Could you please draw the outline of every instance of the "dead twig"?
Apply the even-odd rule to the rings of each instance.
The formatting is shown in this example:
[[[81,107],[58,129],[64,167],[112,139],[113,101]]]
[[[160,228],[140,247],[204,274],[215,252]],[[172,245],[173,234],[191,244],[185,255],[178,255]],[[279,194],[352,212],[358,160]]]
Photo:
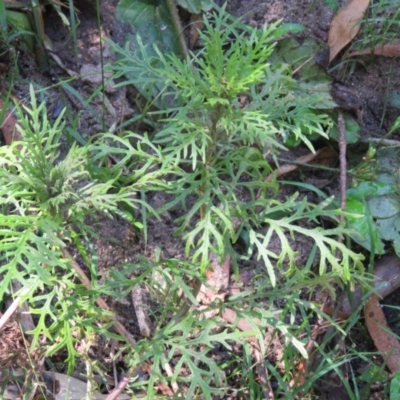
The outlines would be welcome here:
[[[148,322],[149,320],[148,316],[145,310],[143,298],[142,289],[138,286],[136,286],[132,289],[131,294],[132,302],[134,307],[140,332],[143,337],[151,337],[151,330]]]
[[[339,134],[339,149],[340,171],[340,206],[342,211],[345,211],[346,207],[346,202],[347,180],[347,164],[346,155],[347,145],[345,131],[345,123],[342,111],[339,110],[338,120]],[[343,215],[339,216],[342,223],[344,220],[344,216]]]

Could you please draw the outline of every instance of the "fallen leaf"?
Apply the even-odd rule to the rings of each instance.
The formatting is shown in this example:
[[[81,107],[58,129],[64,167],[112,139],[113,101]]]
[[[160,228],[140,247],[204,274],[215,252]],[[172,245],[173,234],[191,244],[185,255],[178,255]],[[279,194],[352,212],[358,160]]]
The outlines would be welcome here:
[[[330,52],[329,63],[333,60],[340,51],[356,36],[360,29],[362,20],[365,12],[369,4],[369,0],[351,0],[348,4],[341,8],[333,20],[330,27],[328,41]]]
[[[393,42],[382,45],[377,46],[373,48],[369,47],[362,50],[353,52],[347,55],[346,58],[355,56],[360,55],[365,55],[370,54],[377,55],[394,58],[400,55],[400,40],[394,40]]]
[[[389,370],[393,373],[399,372],[400,354],[400,343],[389,330],[386,319],[380,305],[379,299],[376,294],[372,294],[365,307],[364,313],[365,315],[365,322],[368,330],[377,348],[382,354]]]
[[[207,284],[202,284],[198,293],[196,300],[203,305],[208,305],[217,299],[223,302],[228,293],[230,277],[231,258],[229,254],[222,262],[219,262],[218,257],[213,253],[211,253],[210,260],[211,264],[211,268],[206,271],[207,280]],[[219,309],[214,309],[205,312],[206,318],[210,318],[219,313]]]
[[[189,38],[189,45],[190,49],[193,49],[197,41],[199,36],[199,32],[203,29],[204,25],[203,18],[202,14],[192,14],[191,17],[190,27]]]
[[[1,131],[3,135],[4,140],[7,145],[11,144],[14,140],[20,140],[22,137],[16,126],[17,122],[17,120],[10,110],[6,110],[5,115],[4,113],[4,118],[0,126]],[[4,103],[1,99],[0,102],[0,109],[4,108]]]
[[[337,153],[331,148],[325,147],[313,153],[308,154],[300,157],[293,161],[293,164],[283,164],[276,170],[273,173],[269,174],[265,180],[265,184],[271,182],[274,178],[277,179],[284,175],[285,175],[298,169],[306,164],[330,165],[337,157]],[[261,194],[261,187],[257,194],[257,198],[259,198]]]

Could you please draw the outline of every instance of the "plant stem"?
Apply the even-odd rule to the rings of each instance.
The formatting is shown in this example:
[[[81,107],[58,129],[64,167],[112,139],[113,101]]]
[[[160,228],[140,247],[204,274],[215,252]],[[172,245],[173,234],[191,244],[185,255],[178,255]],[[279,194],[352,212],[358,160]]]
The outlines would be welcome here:
[[[189,55],[188,49],[185,41],[183,35],[183,29],[177,9],[176,5],[175,0],[166,0],[166,3],[171,15],[173,24],[177,35],[178,37],[179,43],[181,50],[183,60],[184,59],[188,57]]]

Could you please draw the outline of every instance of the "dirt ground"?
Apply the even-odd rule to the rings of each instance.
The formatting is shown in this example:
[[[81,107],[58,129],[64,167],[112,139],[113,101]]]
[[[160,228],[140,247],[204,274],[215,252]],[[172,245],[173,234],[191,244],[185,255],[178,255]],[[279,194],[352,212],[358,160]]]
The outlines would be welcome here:
[[[52,43],[52,51],[62,61],[62,66],[56,64],[53,57],[49,57],[49,66],[37,67],[33,55],[25,54],[19,56],[18,63],[21,80],[16,82],[13,93],[22,100],[29,94],[27,82],[34,82],[40,87],[51,87],[55,82],[68,77],[67,68],[81,75],[98,70],[100,63],[100,42],[94,0],[76,0],[75,5],[79,11],[79,26],[77,32],[77,49],[73,44],[69,29],[64,26],[54,10],[48,9],[45,16],[45,32]],[[398,110],[387,105],[385,96],[389,90],[400,90],[400,59],[390,59],[382,57],[367,57],[356,65],[353,73],[346,76],[340,68],[331,72],[335,79],[334,97],[342,107],[355,115],[361,127],[361,141],[367,143],[373,138],[383,138],[399,114]],[[98,221],[95,227],[100,237],[94,245],[99,254],[99,271],[106,271],[120,261],[132,261],[139,254],[152,259],[156,251],[161,249],[164,257],[183,257],[184,250],[179,239],[172,236],[175,229],[174,220],[179,216],[172,213],[165,213],[161,221],[150,219],[148,223],[148,243],[144,243],[127,222],[120,219]],[[313,37],[325,43],[334,12],[320,0],[299,0],[295,1],[279,0],[229,0],[228,11],[250,25],[260,27],[264,24],[280,20],[302,24],[307,28],[297,36],[300,44],[304,38]],[[51,88],[44,95],[50,111],[54,110],[60,98],[68,107],[70,113],[79,115],[79,131],[85,139],[129,118],[137,112],[133,94],[124,89],[111,90],[106,94],[117,115],[117,119],[101,106],[100,102],[93,101],[94,113],[89,111],[75,99],[56,88]],[[115,8],[119,0],[100,0],[101,26],[102,37],[117,38],[118,28],[114,21]],[[113,305],[120,319],[135,334],[139,333],[130,298],[120,304]],[[350,335],[351,340],[358,349],[373,350],[373,345],[362,328],[357,328]],[[72,81],[71,85],[85,97],[96,89],[96,81],[86,77]],[[345,399],[343,392],[333,390],[329,386],[322,389],[326,392],[315,398]],[[159,208],[165,201],[163,194],[155,193],[148,200],[153,208]],[[294,243],[301,252],[309,253],[308,243]],[[112,62],[113,57],[106,47],[103,53],[106,62]],[[380,399],[380,388],[371,389],[371,398]],[[106,128],[94,114],[100,115],[106,113]],[[349,148],[349,161],[359,150],[359,145],[355,148]],[[243,264],[241,272],[251,274],[249,265]],[[337,190],[337,183],[331,183],[331,192]],[[365,365],[359,360],[357,368],[362,369]],[[327,178],[331,181],[336,178],[322,176],[318,179]]]

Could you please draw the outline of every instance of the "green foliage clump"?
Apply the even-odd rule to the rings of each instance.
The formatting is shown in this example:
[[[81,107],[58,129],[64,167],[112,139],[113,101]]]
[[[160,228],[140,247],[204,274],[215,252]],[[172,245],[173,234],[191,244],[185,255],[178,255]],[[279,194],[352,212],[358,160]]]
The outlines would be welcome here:
[[[22,140],[0,150],[0,273],[3,279],[0,291],[1,299],[14,279],[21,283],[20,299],[29,301],[31,313],[39,315],[31,346],[36,347],[42,334],[48,341],[47,355],[66,348],[70,373],[78,356],[74,346],[79,337],[95,333],[106,334],[111,324],[109,315],[95,306],[95,299],[100,293],[122,297],[135,287],[144,284],[158,301],[159,307],[152,309],[153,327],[152,337],[139,339],[135,347],[121,350],[129,353],[131,370],[137,370],[150,359],[153,370],[147,381],[133,382],[132,387],[146,388],[147,399],[155,398],[157,383],[182,383],[177,395],[210,399],[215,395],[225,396],[228,379],[253,368],[249,345],[244,343],[245,364],[238,358],[227,361],[218,360],[212,352],[217,343],[230,350],[231,344],[247,336],[255,337],[263,356],[267,354],[264,331],[273,326],[273,335],[279,334],[286,342],[283,360],[287,374],[282,377],[273,366],[268,366],[287,398],[295,398],[286,382],[293,380],[294,348],[307,358],[307,351],[298,334],[302,329],[312,330],[307,317],[301,327],[294,324],[297,308],[304,316],[312,305],[300,299],[301,288],[320,286],[332,290],[331,281],[351,280],[353,268],[359,267],[362,257],[338,241],[337,237],[350,233],[341,225],[332,229],[323,229],[318,225],[321,217],[338,223],[340,211],[330,209],[330,198],[315,206],[296,193],[284,200],[274,198],[280,182],[265,179],[272,172],[271,162],[284,147],[283,142],[290,134],[312,149],[311,135],[323,135],[332,123],[327,115],[315,110],[321,98],[308,92],[303,96],[288,64],[269,65],[268,61],[279,33],[278,23],[259,31],[248,28],[233,20],[222,9],[205,22],[205,31],[200,34],[204,48],[183,61],[173,55],[164,55],[155,47],[156,56],[149,56],[139,37],[136,52],[113,45],[120,58],[113,68],[116,77],[129,76],[122,84],[139,84],[161,109],[153,113],[158,119],[156,133],[140,135],[130,132],[121,135],[101,134],[93,143],[80,147],[73,145],[64,156],[60,155],[63,128],[62,115],[52,124],[48,121],[44,104],[37,105],[32,89],[31,109],[19,110]],[[172,195],[172,200],[161,210],[182,208],[177,235],[183,235],[191,261],[167,260],[152,262],[145,260],[110,271],[111,278],[101,287],[96,284],[90,293],[74,281],[75,274],[63,253],[67,243],[73,239],[89,263],[79,235],[90,233],[84,219],[95,212],[123,214],[122,208],[132,210],[140,203],[144,209],[149,206],[135,197],[137,191],[162,190]],[[248,250],[242,257],[249,259],[254,254],[263,259],[267,272],[251,294],[244,292],[222,304],[215,302],[208,307],[217,313],[230,306],[253,327],[252,331],[241,332],[234,324],[223,325],[219,319],[206,317],[204,311],[190,310],[181,316],[182,304],[197,304],[191,283],[205,281],[204,275],[214,252],[221,260],[229,254],[238,260],[232,245],[240,238],[247,238]],[[299,268],[290,240],[295,240],[300,236],[307,236],[315,245],[307,267]],[[315,278],[311,270],[312,258],[319,250],[321,277]],[[288,280],[277,286],[276,267],[286,266]],[[242,388],[249,382],[251,392],[261,394],[261,388],[254,378],[241,381]],[[278,313],[272,308],[276,298],[284,299],[286,307]],[[173,374],[167,378],[163,370],[168,363],[174,364]],[[260,299],[270,298],[270,306],[260,307]],[[270,247],[272,239],[279,239],[280,249]],[[111,167],[105,165],[109,155],[117,162]],[[89,267],[95,279],[96,266],[94,261]]]
[[[273,200],[267,190],[277,188],[276,180],[266,184],[266,177],[272,170],[269,160],[285,149],[283,139],[291,135],[313,149],[310,135],[326,136],[325,131],[332,125],[328,115],[315,111],[322,98],[303,91],[294,78],[289,64],[270,65],[267,60],[272,53],[279,33],[278,22],[260,31],[247,27],[229,17],[222,8],[218,13],[213,14],[211,20],[204,18],[205,30],[199,34],[204,47],[184,61],[173,54],[162,54],[155,45],[156,56],[149,56],[139,36],[137,40],[139,45],[133,53],[128,42],[124,48],[112,45],[120,60],[112,67],[116,77],[129,76],[122,84],[134,84],[145,89],[162,108],[158,113],[161,122],[152,139],[153,144],[159,146],[161,170],[175,175],[166,189],[174,195],[174,200],[167,206],[187,208],[176,234],[182,234],[186,242],[186,251],[195,263],[199,260],[202,271],[209,266],[210,253],[214,252],[222,259],[229,253],[234,254],[231,246],[245,230],[250,234],[250,249],[257,247],[266,264],[272,282],[277,281],[270,260],[275,259],[280,265],[287,261],[291,272],[294,267],[294,253],[285,237],[286,232],[312,237],[321,253],[323,261],[327,261],[345,280],[349,280],[352,263],[359,266],[360,256],[337,243],[331,236],[345,230],[326,231],[319,229],[299,229],[296,224],[304,216],[290,217],[287,224],[280,220],[271,223],[265,219],[270,208],[283,208],[288,216],[298,208],[292,198],[286,204]],[[336,220],[337,213],[317,207],[306,215],[314,221],[319,215],[328,215]],[[266,250],[273,234],[281,240],[282,250],[279,254]],[[269,233],[259,241],[255,227],[269,223]],[[335,256],[337,248],[344,255],[342,264]],[[326,270],[326,265],[321,265],[321,274]]]
[[[90,332],[97,329],[93,321],[97,318],[104,318],[106,313],[96,307],[94,296],[87,298],[81,285],[74,282],[75,275],[69,262],[63,255],[63,251],[72,239],[80,241],[79,235],[91,233],[84,220],[88,215],[103,212],[111,217],[113,213],[121,214],[120,205],[125,204],[135,208],[134,187],[116,190],[114,183],[118,178],[118,174],[104,183],[93,179],[89,172],[91,146],[78,147],[74,144],[63,158],[60,153],[63,129],[62,115],[52,124],[48,119],[45,104],[37,104],[34,91],[31,86],[31,107],[17,108],[22,139],[0,149],[0,272],[1,276],[0,295],[2,300],[12,281],[19,281],[22,287],[18,295],[21,300],[28,300],[33,314],[39,314],[39,320],[33,333],[32,348],[38,345],[39,338],[43,335],[48,339],[50,347],[49,354],[66,347],[69,353],[69,367],[72,371],[76,353],[73,342],[84,332]],[[53,323],[48,324],[49,316]]]

